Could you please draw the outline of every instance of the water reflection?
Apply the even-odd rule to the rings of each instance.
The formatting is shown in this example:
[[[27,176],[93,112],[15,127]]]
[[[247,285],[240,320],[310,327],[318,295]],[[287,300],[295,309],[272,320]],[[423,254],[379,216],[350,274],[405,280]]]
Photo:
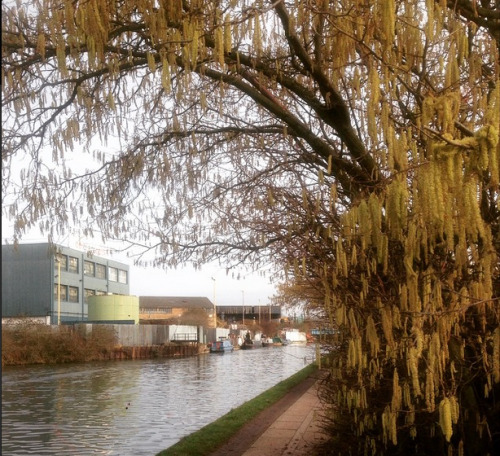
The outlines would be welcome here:
[[[2,455],[86,455],[93,454],[116,455],[153,455],[177,442],[181,437],[195,431],[298,371],[313,360],[314,351],[312,347],[286,346],[233,352],[220,355],[202,355],[197,357],[178,359],[125,361],[49,367],[43,366],[24,368],[4,368],[2,375]]]

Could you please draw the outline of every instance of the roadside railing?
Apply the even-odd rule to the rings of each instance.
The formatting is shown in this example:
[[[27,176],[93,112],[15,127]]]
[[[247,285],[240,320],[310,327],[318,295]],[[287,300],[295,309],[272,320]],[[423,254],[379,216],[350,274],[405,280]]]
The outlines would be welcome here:
[[[184,341],[197,342],[198,340],[198,334],[196,333],[175,333],[171,339],[171,341],[177,341],[175,342]]]

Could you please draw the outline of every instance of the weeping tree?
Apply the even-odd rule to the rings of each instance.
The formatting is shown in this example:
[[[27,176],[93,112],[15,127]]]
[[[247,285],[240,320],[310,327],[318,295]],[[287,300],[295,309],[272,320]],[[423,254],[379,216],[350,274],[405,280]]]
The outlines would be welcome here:
[[[3,212],[14,221],[16,243],[29,229],[39,229],[51,239],[75,225],[84,236],[120,239],[142,260],[163,267],[219,260],[233,267],[273,263],[278,278],[297,284],[340,330],[329,379],[325,386],[333,442],[328,449],[333,454],[492,454],[500,438],[498,395],[500,391],[499,266],[500,235],[499,164],[500,86],[499,82],[500,10],[493,0],[311,0],[227,1],[125,0],[43,0],[2,4]]]

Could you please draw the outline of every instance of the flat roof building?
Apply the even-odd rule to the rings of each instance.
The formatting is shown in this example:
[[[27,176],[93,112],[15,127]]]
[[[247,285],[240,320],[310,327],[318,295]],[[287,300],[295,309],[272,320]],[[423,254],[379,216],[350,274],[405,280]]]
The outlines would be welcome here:
[[[130,288],[129,265],[93,255],[89,253],[55,244],[45,243],[36,244],[2,245],[2,319],[11,318],[28,317],[38,319],[42,317],[49,320],[49,323],[86,321],[88,317],[88,309],[87,300],[89,296],[113,294],[128,295]]]
[[[139,312],[141,321],[145,323],[149,321],[177,323],[179,318],[183,316],[187,311],[191,311],[195,309],[203,310],[207,315],[210,326],[215,326],[214,315],[214,304],[208,298],[204,297],[165,296],[139,296]]]
[[[142,323],[146,323],[148,320],[156,322],[165,321],[174,323],[187,311],[195,309],[200,309],[204,310],[210,319],[209,326],[214,326],[213,312],[215,311],[218,319],[231,323],[262,323],[268,321],[280,321],[281,317],[281,306],[216,306],[208,298],[204,297],[166,296],[139,296],[140,318]]]

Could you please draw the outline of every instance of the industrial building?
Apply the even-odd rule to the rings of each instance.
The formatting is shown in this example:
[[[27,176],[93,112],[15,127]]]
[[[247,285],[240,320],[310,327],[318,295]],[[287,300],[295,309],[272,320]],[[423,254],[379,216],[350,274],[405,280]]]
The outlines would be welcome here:
[[[281,317],[281,306],[220,306],[216,307],[208,298],[202,297],[158,296],[141,296],[139,299],[139,306],[140,322],[145,323],[151,321],[157,324],[162,322],[169,323],[176,323],[178,319],[187,311],[195,309],[203,309],[206,313],[209,319],[210,326],[215,326],[215,319],[212,317],[215,310],[218,319],[230,323],[241,323],[245,324],[260,323],[267,321],[280,321]]]
[[[159,324],[178,324],[184,314],[198,309],[206,312],[208,326],[215,326],[215,311],[218,319],[230,323],[260,323],[266,321],[279,321],[281,314],[281,306],[217,306],[206,297],[152,296],[130,297],[129,265],[60,245],[47,243],[2,245],[2,323],[20,319],[56,325],[62,323],[87,322],[96,322],[136,324],[140,323]]]
[[[139,309],[140,319],[142,323],[153,322],[157,324],[162,322],[174,324],[185,312],[197,309],[201,309],[206,313],[211,325],[215,326],[214,312],[215,308],[214,304],[206,297],[159,296],[141,296],[139,299]]]
[[[89,253],[50,243],[35,243],[37,244],[2,245],[2,320],[28,317],[35,321],[43,321],[49,324],[53,324],[84,321],[88,321],[88,296],[113,295],[129,295],[130,286],[129,265],[93,255]]]

